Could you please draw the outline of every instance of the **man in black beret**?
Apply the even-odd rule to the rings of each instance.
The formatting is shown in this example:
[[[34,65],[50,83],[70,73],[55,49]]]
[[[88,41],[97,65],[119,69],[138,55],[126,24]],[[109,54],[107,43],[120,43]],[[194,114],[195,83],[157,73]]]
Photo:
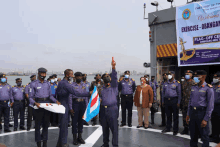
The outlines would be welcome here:
[[[188,108],[189,99],[191,94],[191,88],[194,83],[193,79],[192,81],[193,71],[189,70],[185,71],[185,77],[184,77],[186,80],[182,82],[181,86],[182,90],[182,94],[181,105],[182,112],[183,118],[182,116],[184,129],[181,133],[181,135],[188,134],[188,131],[189,127],[186,121],[187,112]]]
[[[220,141],[219,134],[220,136],[220,131],[219,127],[220,121],[220,81],[219,83],[220,79],[220,72],[218,72],[214,74],[213,78],[213,82],[214,98],[214,111],[213,109],[211,117],[212,131],[212,135],[210,139],[210,143],[211,142],[219,143]]]
[[[29,131],[31,127],[32,123],[32,116],[34,121],[35,120],[34,109],[34,108],[29,106],[30,102],[29,100],[29,96],[30,84],[36,80],[36,75],[31,75],[30,78],[31,82],[26,85],[25,90],[25,95],[28,102],[27,105],[28,105],[28,109],[27,124],[27,131]]]
[[[201,139],[203,142],[202,146],[207,147],[209,146],[209,122],[214,106],[214,94],[213,87],[205,82],[207,72],[203,70],[197,70],[194,74],[194,80],[195,84],[192,85],[191,90],[191,95],[189,101],[187,115],[186,120],[187,124],[189,124],[190,135],[191,140],[190,141],[190,146],[198,146],[198,137],[200,133],[201,135]],[[189,123],[189,119],[190,119],[190,123]]]

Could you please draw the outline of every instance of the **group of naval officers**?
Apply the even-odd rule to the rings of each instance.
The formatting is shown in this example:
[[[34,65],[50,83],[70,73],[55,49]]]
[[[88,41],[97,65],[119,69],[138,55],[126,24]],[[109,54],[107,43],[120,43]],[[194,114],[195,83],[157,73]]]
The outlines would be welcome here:
[[[72,69],[67,69],[63,72],[65,76],[63,80],[57,79],[57,75],[50,76],[48,80],[45,80],[47,70],[44,68],[38,68],[37,80],[35,75],[30,76],[31,82],[24,86],[21,78],[16,78],[16,85],[11,87],[7,82],[7,78],[5,74],[0,75],[1,84],[0,85],[0,117],[4,116],[4,132],[11,132],[9,128],[9,118],[10,108],[13,108],[14,124],[14,131],[17,131],[18,125],[18,114],[20,114],[20,130],[27,130],[24,126],[24,118],[25,106],[28,106],[27,131],[31,129],[31,122],[33,116],[35,121],[35,140],[37,147],[41,147],[43,141],[43,147],[47,147],[48,133],[48,129],[49,125],[56,126],[58,125],[60,129],[59,136],[57,143],[57,147],[68,147],[67,140],[70,117],[72,118],[72,123],[73,145],[86,144],[82,137],[83,129],[83,124],[87,124],[82,118],[83,116],[94,88],[96,86],[100,97],[101,105],[99,114],[91,120],[93,125],[96,125],[98,117],[102,127],[103,135],[103,143],[102,147],[109,147],[109,128],[112,133],[112,143],[113,147],[118,147],[118,129],[119,103],[121,98],[122,121],[120,127],[127,125],[132,128],[132,120],[133,98],[136,88],[136,84],[134,79],[130,78],[130,71],[125,71],[118,81],[117,78],[117,73],[115,69],[116,62],[112,59],[112,73],[98,74],[93,78],[96,80],[90,83],[85,80],[87,75],[80,72],[73,73]],[[145,75],[147,85],[152,88],[154,95],[153,103],[157,103],[156,89],[160,87],[160,100],[162,121],[160,127],[165,127],[162,133],[170,132],[173,127],[173,135],[177,135],[179,127],[179,108],[182,112],[183,116],[183,123],[184,129],[181,133],[182,135],[190,133],[190,146],[194,147],[198,146],[198,138],[201,138],[204,147],[208,147],[210,141],[219,143],[220,130],[218,126],[220,122],[220,71],[215,74],[211,85],[205,82],[207,74],[204,70],[193,71],[187,70],[184,77],[182,77],[181,82],[175,80],[175,72],[171,71],[163,74],[163,80],[159,85],[155,80],[154,76]],[[40,103],[51,103],[51,102],[62,105],[66,108],[65,114],[58,114],[50,112],[40,107]],[[154,115],[157,111],[151,106],[151,124],[154,124]],[[210,118],[212,126],[212,133],[209,137],[209,122]],[[34,109],[30,106],[36,106],[40,109]],[[128,111],[126,123],[126,110]],[[42,126],[42,134],[40,130]],[[146,129],[150,127],[143,127]]]

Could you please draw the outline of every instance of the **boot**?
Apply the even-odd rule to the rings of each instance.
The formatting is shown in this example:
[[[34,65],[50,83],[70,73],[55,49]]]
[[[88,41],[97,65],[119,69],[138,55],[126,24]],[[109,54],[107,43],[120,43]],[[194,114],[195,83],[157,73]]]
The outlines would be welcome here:
[[[74,145],[78,145],[77,136],[77,134],[73,134],[73,143]]]
[[[41,142],[37,142],[37,147],[41,147]]]
[[[188,128],[184,127],[184,130],[180,133],[181,135],[188,134]]]
[[[81,144],[85,144],[85,142],[82,138],[82,133],[79,133],[78,136],[78,140],[77,141]]]
[[[43,141],[43,147],[47,147],[47,141]]]

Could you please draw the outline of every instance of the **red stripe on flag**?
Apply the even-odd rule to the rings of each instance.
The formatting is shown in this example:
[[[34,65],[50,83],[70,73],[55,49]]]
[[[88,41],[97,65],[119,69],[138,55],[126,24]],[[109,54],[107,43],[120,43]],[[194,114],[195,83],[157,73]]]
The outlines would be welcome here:
[[[96,105],[94,104],[96,103],[98,98],[98,93],[95,98],[92,100],[90,108],[94,106],[92,105]]]

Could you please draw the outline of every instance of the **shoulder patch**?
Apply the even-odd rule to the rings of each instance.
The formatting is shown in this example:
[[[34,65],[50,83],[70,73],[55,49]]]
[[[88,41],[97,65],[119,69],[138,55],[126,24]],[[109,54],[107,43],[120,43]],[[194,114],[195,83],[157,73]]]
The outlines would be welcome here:
[[[209,84],[208,85],[211,89],[213,86]]]
[[[23,85],[24,88],[27,86]]]
[[[118,82],[120,82],[119,79]]]
[[[176,82],[181,83],[179,81]]]
[[[132,81],[136,81],[133,79],[132,77]]]

